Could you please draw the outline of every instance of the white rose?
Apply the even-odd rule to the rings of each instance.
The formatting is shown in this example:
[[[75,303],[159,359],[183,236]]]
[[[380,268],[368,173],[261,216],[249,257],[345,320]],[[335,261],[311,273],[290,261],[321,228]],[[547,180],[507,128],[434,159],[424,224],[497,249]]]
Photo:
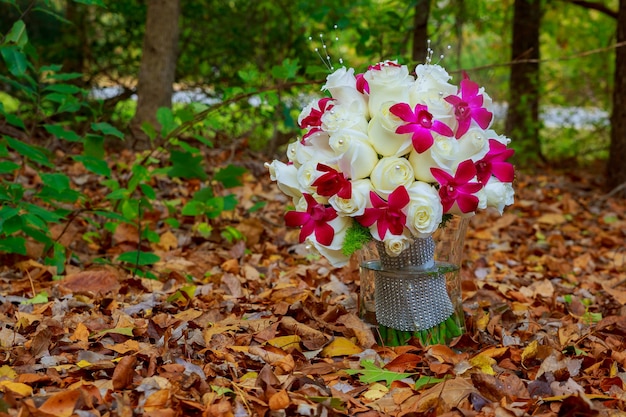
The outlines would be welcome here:
[[[368,179],[359,179],[361,180],[352,181],[352,193],[350,199],[345,199],[334,195],[329,198],[329,203],[338,213],[342,213],[348,216],[353,217],[358,216],[363,214],[370,201],[370,192],[372,189],[371,181]]]
[[[404,234],[402,235],[392,235],[391,233],[387,233],[383,242],[385,247],[385,251],[388,255],[392,257],[396,257],[400,255],[404,251],[408,249],[413,240]]]
[[[327,223],[334,229],[334,236],[330,245],[325,246],[316,241],[314,232],[307,238],[307,242],[313,245],[318,252],[323,256],[335,267],[340,267],[345,266],[348,262],[350,258],[343,254],[343,245],[346,233],[352,222],[352,218],[339,216]]]
[[[399,186],[403,186],[408,189],[410,185],[414,182],[414,173],[410,163],[406,158],[388,157],[380,159],[374,168],[370,176],[373,187],[380,196],[386,198]]]
[[[356,90],[356,80],[353,67],[347,70],[343,66],[331,74],[327,76],[326,84],[322,87],[322,91],[329,91],[332,97],[340,103],[349,105],[354,102],[357,103],[360,113],[365,113],[367,106],[367,97]]]
[[[334,152],[329,145],[329,135],[324,132],[319,132],[307,138],[304,144],[299,141],[296,142],[294,146],[295,150],[295,159],[294,161],[298,167],[307,162],[316,162],[323,161],[334,158]]]
[[[489,151],[489,140],[490,136],[488,136],[487,132],[477,126],[473,126],[462,136],[457,140],[458,144],[456,163],[457,163],[470,159],[475,162],[483,158]]]
[[[304,212],[306,212],[308,208],[308,203],[305,198],[302,195],[298,197],[294,197],[292,200],[295,211]]]
[[[438,192],[434,187],[418,180],[407,189],[410,199],[407,212],[407,226],[415,237],[425,238],[435,232],[442,221],[443,209]]]
[[[439,86],[451,85],[448,83],[452,78],[444,68],[436,64],[420,64],[415,67],[416,83],[421,85],[423,89],[436,88]]]
[[[390,112],[389,109],[396,102],[387,102],[380,105],[380,112],[373,116],[369,123],[368,132],[369,140],[376,152],[384,156],[401,156],[409,152],[412,146],[411,134],[396,134],[396,128],[406,123]]]
[[[337,156],[337,163],[341,171],[347,174],[350,179],[360,179],[368,177],[378,161],[378,155],[369,143],[368,138],[363,132],[347,129],[343,129],[336,132],[330,137],[329,144]]]
[[[322,173],[316,169],[318,162],[316,161],[307,161],[300,166],[297,170],[297,181],[303,193],[313,194],[316,192],[316,188],[312,186],[312,184]]]
[[[415,79],[410,75],[406,66],[399,66],[394,63],[385,62],[375,66],[364,73],[364,78],[367,82],[370,89],[368,106],[371,118],[380,112],[380,108],[382,104],[388,101],[401,102],[408,102],[409,97],[408,92],[410,87]]]
[[[500,214],[502,214],[504,207],[514,203],[514,190],[511,183],[503,183],[495,178],[491,178],[484,188],[488,207],[493,207],[497,209]]]
[[[421,154],[414,150],[412,150],[409,156],[409,161],[414,171],[416,180],[432,183],[436,181],[432,175],[430,169],[434,167],[440,168],[445,170],[452,171],[456,168],[456,163],[458,155],[458,149],[459,145],[454,137],[446,137],[433,132],[433,137],[434,141],[432,146],[426,151]]]
[[[367,127],[368,123],[363,112],[359,110],[357,103],[353,103],[349,104],[336,104],[331,110],[324,113],[321,118],[322,124],[322,129],[326,132],[332,133],[342,129],[351,129],[363,132],[367,132]]]
[[[412,108],[417,104],[426,105],[434,118],[448,125],[454,130],[457,122],[454,113],[454,107],[443,99],[450,95],[456,95],[458,88],[447,81],[451,78],[443,68],[437,65],[425,65],[421,64],[416,67],[417,78],[409,92],[409,103]]]
[[[298,198],[302,196],[301,188],[297,179],[297,168],[292,164],[286,164],[275,159],[271,164],[265,164],[269,170],[271,180],[276,182],[279,189],[288,196],[294,198]]]
[[[297,163],[297,155],[296,157],[297,148],[299,141],[300,140],[296,141],[295,141],[288,144],[286,154],[289,161],[293,163]]]

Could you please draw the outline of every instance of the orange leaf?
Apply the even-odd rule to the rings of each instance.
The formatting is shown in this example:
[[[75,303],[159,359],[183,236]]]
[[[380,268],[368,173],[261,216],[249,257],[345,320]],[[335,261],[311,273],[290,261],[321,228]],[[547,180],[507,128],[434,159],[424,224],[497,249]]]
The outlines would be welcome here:
[[[125,388],[131,384],[133,380],[135,372],[134,369],[137,360],[135,356],[125,356],[120,360],[115,369],[113,373],[112,380],[112,385],[115,390],[120,390]]]
[[[422,361],[422,357],[418,355],[411,353],[405,353],[398,356],[383,367],[390,371],[403,373],[404,372],[412,370],[416,368],[418,364]]]
[[[279,391],[270,397],[269,402],[269,406],[271,410],[281,410],[286,408],[290,403],[289,394],[284,389]]]
[[[59,417],[69,417],[72,415],[77,402],[81,395],[79,390],[75,389],[76,390],[64,391],[60,392],[54,395],[47,400],[40,406],[38,411]]]
[[[323,348],[321,352],[321,356],[325,357],[346,356],[361,353],[362,349],[348,339],[344,337],[336,337],[333,341]]]

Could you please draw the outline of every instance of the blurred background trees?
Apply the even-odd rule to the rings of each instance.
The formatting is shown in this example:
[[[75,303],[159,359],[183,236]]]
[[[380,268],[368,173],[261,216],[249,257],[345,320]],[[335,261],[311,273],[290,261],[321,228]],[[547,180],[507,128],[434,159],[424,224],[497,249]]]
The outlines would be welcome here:
[[[15,21],[22,18],[28,35],[27,53],[35,67],[61,63],[63,72],[82,74],[70,82],[89,91],[89,99],[97,101],[98,119],[109,122],[130,136],[148,135],[154,147],[163,133],[156,115],[156,109],[170,104],[169,92],[173,92],[175,117],[179,124],[188,121],[192,129],[178,129],[176,133],[202,137],[218,146],[245,145],[249,150],[273,153],[299,134],[295,120],[308,94],[318,94],[319,84],[329,71],[313,50],[321,47],[320,32],[323,36],[335,67],[341,58],[348,65],[361,69],[381,59],[398,59],[411,67],[424,60],[426,39],[431,39],[435,63],[441,53],[446,69],[458,80],[463,70],[486,89],[498,105],[497,123],[513,137],[519,163],[542,160],[587,163],[608,160],[609,183],[613,188],[626,181],[624,169],[624,56],[626,48],[613,47],[624,40],[624,0],[585,1],[495,0],[356,0],[323,0],[312,2],[305,0],[204,0],[180,3],[180,16],[177,1],[149,0],[107,0],[89,1],[43,0],[1,0],[0,32],[6,36]],[[82,119],[74,112],[62,112],[43,117],[28,117],[28,98],[13,84],[7,67],[2,68],[0,100],[5,112],[17,114],[33,123],[20,131],[37,133],[51,118],[79,124]],[[172,9],[155,14],[161,20],[152,32],[151,10],[172,5]],[[138,128],[147,120],[155,129],[149,135]]]

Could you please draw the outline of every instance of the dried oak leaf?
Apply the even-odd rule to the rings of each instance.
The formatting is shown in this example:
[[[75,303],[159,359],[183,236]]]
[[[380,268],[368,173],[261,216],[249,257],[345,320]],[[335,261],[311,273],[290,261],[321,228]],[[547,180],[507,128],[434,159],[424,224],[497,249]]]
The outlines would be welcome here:
[[[123,389],[127,387],[132,383],[135,373],[134,368],[137,361],[136,357],[131,355],[132,356],[126,356],[121,359],[117,365],[113,373],[112,379],[112,383],[114,390],[119,390]]]
[[[102,269],[100,270],[88,270],[68,275],[60,281],[59,286],[62,291],[66,291],[70,293],[94,295],[103,295],[115,292],[120,288],[119,277],[115,271],[108,269]]]

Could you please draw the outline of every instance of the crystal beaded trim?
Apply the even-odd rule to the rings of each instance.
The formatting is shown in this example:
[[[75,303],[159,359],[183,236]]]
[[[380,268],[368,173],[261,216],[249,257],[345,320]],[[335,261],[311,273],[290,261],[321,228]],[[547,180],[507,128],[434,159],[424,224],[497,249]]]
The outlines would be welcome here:
[[[377,322],[382,325],[403,331],[417,331],[429,329],[446,320],[455,311],[447,292],[445,274],[439,272],[434,266],[434,240],[430,237],[425,239],[418,239],[398,257],[392,257],[379,247],[382,270],[375,272],[375,293],[376,315]]]

